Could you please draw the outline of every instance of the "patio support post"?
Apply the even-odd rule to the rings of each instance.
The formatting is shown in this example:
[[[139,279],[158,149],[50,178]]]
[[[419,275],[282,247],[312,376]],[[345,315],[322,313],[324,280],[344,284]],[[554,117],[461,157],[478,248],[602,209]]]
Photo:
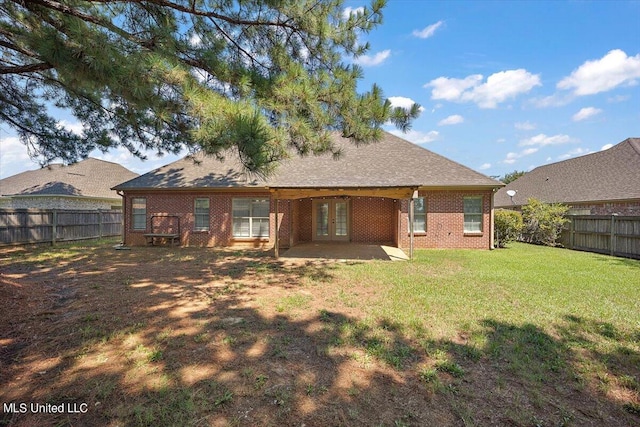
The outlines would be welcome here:
[[[279,200],[276,196],[275,201],[275,258],[278,259],[279,257]]]
[[[491,196],[490,203],[490,244],[489,249],[495,249],[495,220],[494,197],[497,189],[493,189]],[[498,245],[500,244],[499,240],[501,236],[498,236]]]
[[[409,200],[409,220],[410,242],[410,260],[413,260],[414,238],[414,197],[412,196]]]
[[[116,193],[120,196],[122,197],[122,219],[121,226],[122,236],[121,245],[123,246],[125,245],[126,229],[127,207],[126,201],[127,201],[126,197],[125,197],[124,193],[117,189]]]

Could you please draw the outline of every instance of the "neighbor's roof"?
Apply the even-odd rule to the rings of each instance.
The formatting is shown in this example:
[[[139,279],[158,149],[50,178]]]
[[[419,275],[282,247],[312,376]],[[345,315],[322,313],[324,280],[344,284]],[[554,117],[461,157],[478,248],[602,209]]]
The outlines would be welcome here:
[[[198,154],[195,159],[185,158],[113,187],[119,190],[138,189],[220,188],[247,187],[292,188],[339,188],[427,186],[450,187],[500,187],[501,183],[473,170],[391,134],[385,132],[382,139],[376,143],[358,145],[334,133],[336,146],[342,149],[341,157],[336,161],[331,154],[301,157],[295,154],[279,165],[275,173],[265,180],[247,177],[236,155],[226,152],[224,161]]]
[[[536,168],[499,190],[494,198],[496,207],[507,207],[524,205],[530,197],[549,203],[574,203],[583,202],[640,199],[640,138],[629,138],[606,150]],[[508,189],[517,191],[512,202],[507,193]]]
[[[118,164],[93,158],[89,158],[67,166],[60,164],[53,164],[37,170],[23,172],[0,180],[0,196],[7,196],[58,195],[116,199],[120,197],[110,188],[118,183],[138,176],[139,175]]]

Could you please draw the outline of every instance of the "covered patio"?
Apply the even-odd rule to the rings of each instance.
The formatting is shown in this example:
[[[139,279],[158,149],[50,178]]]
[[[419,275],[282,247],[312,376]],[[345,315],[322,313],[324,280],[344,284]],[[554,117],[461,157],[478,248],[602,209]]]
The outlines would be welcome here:
[[[271,196],[277,212],[281,212],[279,206],[280,202],[286,203],[287,219],[275,221],[275,257],[281,256],[280,247],[280,229],[283,223],[288,231],[288,244],[289,250],[284,256],[300,258],[363,259],[409,259],[399,248],[399,228],[400,200],[409,200],[409,216],[413,217],[413,198],[417,197],[417,186],[402,187],[349,188],[270,188]],[[413,230],[410,230],[411,238],[410,259],[413,247]]]
[[[280,256],[282,258],[290,258],[313,259],[317,258],[343,260],[376,260],[399,261],[408,260],[409,258],[400,248],[385,245],[363,244],[340,242],[308,242],[301,243],[283,252]]]

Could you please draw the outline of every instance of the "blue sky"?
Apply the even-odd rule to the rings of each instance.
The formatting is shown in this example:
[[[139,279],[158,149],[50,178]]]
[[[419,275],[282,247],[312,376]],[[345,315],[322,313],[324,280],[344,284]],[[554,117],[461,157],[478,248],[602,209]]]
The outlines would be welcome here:
[[[424,109],[408,134],[389,129],[410,141],[488,175],[501,176],[514,170],[529,170],[538,166],[597,151],[630,137],[640,136],[640,1],[446,1],[390,0],[384,12],[384,24],[361,38],[371,44],[371,50],[357,61],[364,69],[363,91],[376,82],[397,106],[417,101]],[[0,178],[37,167],[7,125],[0,124]],[[138,161],[123,149],[93,156],[119,163],[140,174],[175,160],[176,156],[157,157],[152,153],[146,162]],[[366,2],[348,1],[345,13],[363,6]],[[60,117],[63,124],[71,128],[79,126],[68,117]]]

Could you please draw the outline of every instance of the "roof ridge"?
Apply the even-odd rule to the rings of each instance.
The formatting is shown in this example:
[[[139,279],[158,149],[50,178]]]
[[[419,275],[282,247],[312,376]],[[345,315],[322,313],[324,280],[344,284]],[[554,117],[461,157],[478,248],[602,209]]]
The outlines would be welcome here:
[[[126,169],[126,167],[119,163],[118,162],[106,160],[94,157],[87,157],[87,158],[80,161],[72,164],[70,165],[65,165],[67,166],[71,166],[76,165],[84,161],[91,160],[99,161],[100,162],[107,163],[115,165],[122,167]]]
[[[628,142],[631,147],[640,155],[640,138],[628,138],[608,148],[603,150],[603,149],[578,156],[552,162],[542,165],[536,167],[531,170],[527,173],[533,172],[535,170],[548,167],[558,165],[567,162],[572,162],[578,159],[582,159],[597,155],[604,155],[611,150],[618,149],[625,145],[624,144]],[[632,143],[637,140],[639,143],[637,147]]]
[[[146,173],[137,178],[122,183],[112,188],[120,190],[139,188],[192,188],[254,187],[261,185],[276,187],[370,187],[421,185],[448,187],[461,186],[498,188],[503,184],[471,168],[396,135],[383,130],[379,140],[368,143],[359,144],[335,131],[330,133],[336,148],[344,148],[344,157],[338,162],[328,153],[317,156],[312,155],[303,157],[291,150],[292,157],[279,163],[276,173],[268,178],[257,181],[246,182],[243,178],[244,174],[239,165],[229,156],[222,162],[218,162],[213,158],[206,158],[208,168],[199,170],[193,166],[184,162],[183,158]],[[177,167],[181,170],[169,170]]]
[[[408,145],[413,146],[439,157],[451,163],[455,164],[472,172],[480,176],[491,179],[495,181],[499,184],[502,182],[478,171],[472,168],[461,163],[451,159],[443,155],[437,153],[424,147],[423,146],[400,137],[388,131],[384,131],[384,132],[398,140]]]
[[[640,155],[640,138],[634,137],[630,137],[623,141],[624,142],[628,142],[634,151]]]
[[[508,185],[496,194],[495,206],[508,206],[525,204],[525,200],[530,197],[535,197],[546,202],[581,203],[589,201],[599,201],[633,199],[640,197],[640,175],[634,172],[640,162],[640,138],[628,138],[607,149],[537,167]],[[511,201],[505,193],[508,189],[521,190]]]

